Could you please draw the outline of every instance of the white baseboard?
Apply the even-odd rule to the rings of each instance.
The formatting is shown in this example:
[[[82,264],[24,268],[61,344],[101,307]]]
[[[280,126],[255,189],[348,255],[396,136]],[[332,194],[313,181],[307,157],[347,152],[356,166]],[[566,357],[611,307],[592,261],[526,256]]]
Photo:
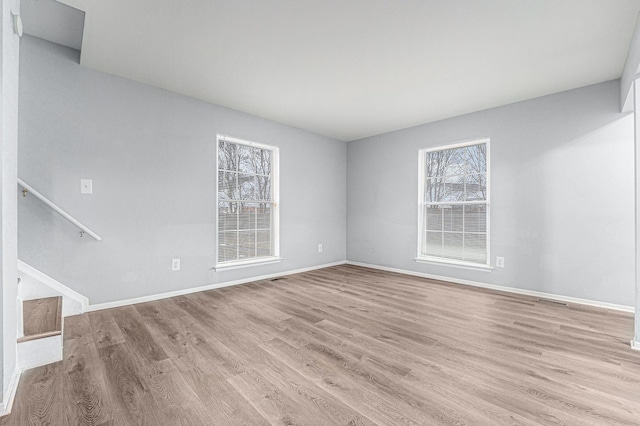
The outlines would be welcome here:
[[[449,277],[430,274],[364,263],[351,261],[346,261],[347,264],[352,265],[415,276],[465,285],[512,293],[519,294],[560,301],[597,307],[626,312],[635,312],[635,308],[631,306],[615,304],[587,299],[578,298],[530,290],[516,288]]]
[[[631,347],[632,349],[640,351],[640,341],[635,340],[631,340]]]
[[[64,285],[53,278],[43,273],[31,266],[20,260],[18,260],[18,270],[38,281],[48,286],[57,292],[75,301],[81,305],[83,313],[85,312],[89,304],[88,298]]]
[[[251,277],[243,279],[219,283],[181,290],[122,300],[97,304],[90,304],[84,312],[88,312],[147,302],[173,297],[198,292],[226,287],[236,285],[283,276],[306,272],[310,271],[334,266],[343,265],[347,261],[340,261],[331,263],[281,272],[265,275]]]
[[[3,399],[0,405],[0,417],[7,415],[11,412],[22,370],[16,367],[11,377],[8,388],[3,397]]]

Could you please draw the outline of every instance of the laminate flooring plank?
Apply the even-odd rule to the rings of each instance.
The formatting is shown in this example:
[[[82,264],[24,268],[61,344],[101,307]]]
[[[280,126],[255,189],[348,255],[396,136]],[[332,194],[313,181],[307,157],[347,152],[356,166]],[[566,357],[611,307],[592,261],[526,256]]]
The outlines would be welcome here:
[[[345,406],[343,402],[311,383],[306,382],[304,378],[282,361],[273,357],[251,338],[252,334],[245,329],[239,329],[236,338],[223,342],[234,356],[245,361],[247,365],[252,365],[251,369],[247,368],[241,375],[247,379],[256,377],[251,371],[257,370],[275,391],[285,393],[299,408],[308,407],[302,411],[310,413],[322,410],[312,416],[318,419],[326,418],[326,421],[317,420],[324,424],[342,424],[369,425],[374,424],[358,411]],[[229,379],[232,383],[236,376]]]
[[[100,368],[99,356],[93,340],[87,341],[80,336],[65,342],[63,366],[66,374],[63,381],[63,390],[65,398],[68,402],[65,406],[67,419],[71,424],[98,425],[105,424],[113,420],[108,407],[112,404],[111,395],[107,390],[104,375],[104,370]]]
[[[322,360],[315,357],[303,347],[299,349],[294,348],[279,339],[275,339],[263,345],[264,349],[276,357],[289,364],[292,368],[312,382],[337,398],[343,400],[351,407],[355,408],[365,416],[380,425],[393,425],[452,424],[450,418],[443,417],[440,412],[423,414],[418,412],[401,399],[388,398],[388,395],[371,390],[372,384],[366,380],[364,384],[348,374],[344,374],[330,365],[325,364]]]
[[[205,370],[198,368],[193,369],[182,373],[185,380],[194,391],[206,407],[213,419],[213,424],[236,426],[265,426],[270,424],[254,407],[247,403],[243,396],[214,368],[209,368]]]
[[[376,425],[356,409],[347,405],[342,401],[316,385],[308,382],[306,378],[285,364],[276,361],[272,358],[268,358],[266,363],[261,363],[260,373],[275,387],[289,396],[298,407],[310,406],[308,410],[303,411],[312,413],[317,411],[321,412],[318,418],[326,418],[326,424],[335,424],[369,426]]]
[[[354,380],[367,386],[374,382],[376,390],[386,393],[390,397],[404,401],[424,415],[428,413],[437,413],[439,419],[455,424],[480,424],[489,422],[498,423],[497,418],[487,415],[485,410],[477,410],[470,412],[465,404],[459,404],[450,398],[455,395],[439,393],[435,388],[428,386],[428,382],[419,383],[415,378],[412,382],[407,379],[408,372],[404,374],[396,374],[400,368],[388,369],[389,363],[385,362],[382,369],[377,363],[363,363],[348,358],[338,349],[313,342],[302,348],[307,354],[312,354],[313,359],[322,359],[325,364],[330,365],[338,369],[341,373],[350,375]]]
[[[328,420],[323,416],[317,417],[318,412],[309,412],[307,407],[300,407],[284,393],[277,390],[256,371],[251,368],[243,373],[229,379],[229,381],[247,401],[250,404],[272,425],[310,425],[328,423]]]
[[[125,338],[125,342],[130,348],[129,354],[136,359],[138,365],[142,366],[169,358],[162,347],[155,341],[149,332],[143,319],[133,306],[127,306],[115,310],[111,309],[111,314]]]
[[[120,344],[125,342],[125,338],[120,328],[113,317],[113,313],[112,310],[105,310],[88,313],[88,316],[92,330],[94,342],[98,348],[106,347],[111,345]]]
[[[512,354],[514,350],[526,350],[528,351],[535,347],[528,345],[522,345],[518,346],[514,345],[512,341],[508,340],[503,341],[508,342],[509,346],[507,349],[511,352],[508,353]],[[473,342],[469,339],[473,339],[476,337],[472,335],[464,338],[460,341],[461,345],[468,345]],[[447,340],[448,335],[443,335],[443,340]],[[363,316],[361,323],[365,323],[366,319]],[[443,324],[443,329],[447,330],[446,329],[447,324]],[[485,337],[481,337],[481,342],[484,341]],[[540,354],[539,348],[535,353]],[[431,333],[433,334],[433,330]],[[515,339],[510,339],[513,340]]]
[[[606,312],[609,319],[622,320],[629,317],[627,313],[571,304],[566,307],[540,302],[534,297],[460,285],[452,285],[448,282],[403,276],[399,279],[400,274],[380,271],[385,279],[378,282],[368,280],[363,282],[362,277],[368,274],[352,274],[348,286],[359,286],[366,287],[379,285],[397,292],[402,291],[395,286],[390,286],[388,281],[392,279],[396,283],[410,282],[413,289],[416,284],[424,286],[412,295],[424,295],[426,290],[431,290],[428,297],[423,297],[423,301],[434,301],[436,305],[447,306],[450,297],[455,297],[456,302],[463,305],[461,311],[471,303],[471,307],[483,305],[485,309],[501,301],[509,301],[520,304],[518,310],[521,310],[523,305],[534,305],[538,311],[536,315],[554,322],[562,324],[573,323],[579,326],[593,329],[606,326],[608,331],[613,330],[619,331],[622,329],[614,322],[602,321],[603,317],[602,313]],[[505,309],[498,310],[487,310],[504,316]],[[333,272],[327,276],[334,278],[338,275]],[[358,270],[368,271],[366,268],[354,267]],[[416,298],[411,297],[409,304]]]
[[[244,316],[248,318],[252,322],[267,322],[272,323],[277,322],[291,318],[292,316],[272,307],[264,298],[257,299],[253,296],[249,296],[241,292],[237,292],[233,299],[226,298],[226,306],[243,311]],[[205,296],[217,301],[225,301],[225,298],[221,297],[219,292],[209,291],[201,293]],[[258,287],[257,291],[261,290]]]
[[[192,368],[198,365],[206,362],[193,348],[189,343],[186,337],[174,325],[173,320],[180,317],[170,315],[166,317],[156,304],[151,303],[147,304],[140,304],[133,306],[142,318],[150,334],[156,343],[163,348],[168,357],[179,365],[181,370]],[[182,311],[183,316],[187,315]]]
[[[479,313],[472,309],[482,303],[487,312],[487,302],[494,302],[496,298],[506,298],[506,300],[513,300],[509,294],[459,285],[452,285],[436,281],[421,279],[426,287],[435,291],[426,298],[424,289],[417,291],[404,290],[405,297],[398,297],[403,291],[403,286],[392,285],[382,283],[378,284],[369,280],[364,280],[360,277],[355,277],[349,281],[347,288],[358,290],[360,296],[369,296],[365,299],[372,299],[377,298],[382,300],[387,299],[391,303],[400,300],[407,305],[415,307],[416,302],[429,308],[428,312],[441,311],[441,307],[447,306],[447,298],[456,297],[456,304],[461,308],[453,312],[449,309],[444,310],[450,318],[463,318],[469,316],[464,312],[469,311],[475,316]],[[345,284],[341,286],[325,276],[321,281],[323,286],[343,288]],[[377,284],[384,287],[376,289]],[[461,292],[466,297],[459,297]],[[331,278],[335,275],[326,274]],[[315,285],[312,279],[310,284]],[[496,313],[501,311],[495,308]],[[304,280],[310,280],[306,276]],[[395,274],[389,273],[390,277]]]
[[[66,317],[64,320],[64,329],[63,338],[64,342],[77,339],[86,340],[88,339],[93,341],[91,330],[91,325],[88,314],[83,314]]]
[[[327,321],[315,325],[335,336],[341,336],[345,339],[369,351],[373,357],[383,357],[389,359],[402,359],[404,364],[411,369],[410,374],[431,383],[447,383],[454,390],[458,389],[462,397],[467,392],[475,393],[486,401],[494,404],[501,399],[501,391],[510,385],[503,383],[503,379],[506,375],[516,383],[520,383],[529,376],[540,379],[541,383],[550,384],[555,380],[560,383],[571,383],[565,372],[554,372],[554,368],[546,368],[547,374],[556,373],[551,377],[541,376],[534,371],[541,366],[524,364],[519,368],[517,359],[515,364],[517,369],[510,374],[505,368],[504,360],[497,358],[492,359],[497,366],[493,369],[483,368],[482,360],[475,362],[475,357],[462,358],[457,350],[452,357],[451,352],[444,347],[436,347],[433,352],[406,352],[386,343],[378,341],[368,336]],[[523,390],[515,389],[505,394],[511,398],[517,395],[525,399],[530,399]],[[533,406],[536,410],[540,412],[540,406]],[[513,400],[503,402],[508,406]],[[572,394],[579,389],[571,389]],[[600,402],[606,401],[601,398]]]
[[[4,418],[7,425],[64,425],[69,424],[64,411],[63,394],[63,374],[62,361],[32,369],[23,373],[12,413]]]
[[[247,367],[246,363],[235,356],[207,326],[202,324],[197,320],[191,317],[180,317],[172,320],[173,324],[180,330],[191,346],[209,361],[207,362],[224,372],[226,377],[232,376],[244,372]]]
[[[155,402],[159,414],[164,424],[192,426],[213,424],[214,420],[202,402],[169,358],[161,361],[149,364],[142,372],[143,381],[145,381]]]
[[[112,414],[117,424],[138,425],[147,425],[154,426],[163,424],[163,419],[159,414],[159,409],[148,386],[141,376],[141,366],[137,365],[135,358],[130,353],[131,349],[125,343],[112,345],[99,349],[99,356],[106,374],[107,386],[112,396]]]

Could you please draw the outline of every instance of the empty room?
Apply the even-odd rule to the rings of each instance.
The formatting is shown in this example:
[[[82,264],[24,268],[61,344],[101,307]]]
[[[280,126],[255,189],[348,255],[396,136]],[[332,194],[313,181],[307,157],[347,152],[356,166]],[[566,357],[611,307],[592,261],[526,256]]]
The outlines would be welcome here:
[[[0,194],[1,376],[0,425],[640,425],[640,132],[640,0],[133,0],[2,0],[0,59]]]

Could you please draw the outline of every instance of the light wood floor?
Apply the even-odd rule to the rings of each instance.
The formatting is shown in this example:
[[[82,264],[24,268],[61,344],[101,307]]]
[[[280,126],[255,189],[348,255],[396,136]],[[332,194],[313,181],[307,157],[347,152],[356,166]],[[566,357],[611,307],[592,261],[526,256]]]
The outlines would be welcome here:
[[[566,424],[575,425],[640,424],[640,352],[631,351],[632,315],[578,305],[558,306],[529,297],[495,292],[351,266],[340,266],[292,276],[71,317],[65,320],[65,354],[62,362],[30,370],[22,376],[12,414],[0,419],[0,425],[50,424],[55,425],[270,425],[463,425]]]

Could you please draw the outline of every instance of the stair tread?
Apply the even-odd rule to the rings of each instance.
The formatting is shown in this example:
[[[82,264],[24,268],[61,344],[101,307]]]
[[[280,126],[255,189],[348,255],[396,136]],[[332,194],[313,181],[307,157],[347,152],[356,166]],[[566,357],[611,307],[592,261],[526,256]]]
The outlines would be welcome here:
[[[33,338],[44,337],[61,333],[62,329],[62,297],[58,296],[23,301],[23,322],[24,338],[30,338],[27,340],[32,340]]]
[[[40,333],[38,334],[26,335],[17,339],[17,342],[20,343],[54,336],[60,335],[63,333],[60,331],[52,331],[50,332]]]

